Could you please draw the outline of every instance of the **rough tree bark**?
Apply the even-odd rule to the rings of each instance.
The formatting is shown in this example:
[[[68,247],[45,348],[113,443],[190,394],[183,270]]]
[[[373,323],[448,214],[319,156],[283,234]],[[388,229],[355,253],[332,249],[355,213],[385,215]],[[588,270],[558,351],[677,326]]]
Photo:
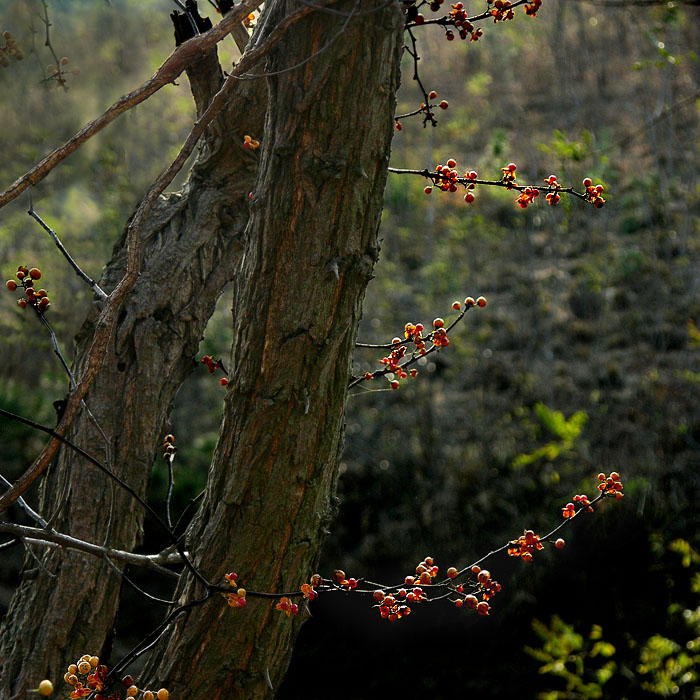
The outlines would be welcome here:
[[[68,438],[107,464],[143,497],[176,391],[195,366],[194,357],[206,325],[242,251],[242,235],[248,219],[248,194],[253,185],[258,161],[241,145],[243,134],[264,119],[266,92],[260,82],[245,82],[229,106],[211,126],[187,184],[181,193],[163,196],[153,210],[142,236],[143,272],[124,305],[112,346],[99,377],[85,399],[110,444],[108,452],[102,435],[84,414],[74,424]],[[45,572],[28,556],[22,578],[0,631],[0,697],[7,698],[22,692],[43,677],[61,679],[67,665],[87,650],[100,651],[115,622],[121,581],[106,563],[78,553],[52,550],[40,555]],[[48,515],[59,509],[54,525],[57,530],[96,543],[130,551],[140,538],[144,514],[128,497],[73,451],[62,449],[55,468],[46,476],[42,489],[42,513]],[[198,114],[202,113],[212,95],[220,87],[222,76],[215,51],[187,70]],[[78,377],[87,359],[98,309],[93,308],[76,338],[76,357],[72,371]],[[99,282],[109,292],[125,273],[125,253],[122,236]]]
[[[343,414],[352,352],[363,296],[378,255],[377,236],[398,85],[403,17],[394,4],[349,18],[340,38],[325,46],[348,18],[319,11],[293,26],[268,61],[266,80],[242,81],[229,109],[209,131],[206,148],[183,194],[163,197],[144,233],[144,272],[124,309],[105,369],[86,400],[110,439],[111,459],[117,473],[143,494],[175,391],[193,365],[192,359],[215,300],[226,281],[234,278],[234,338],[230,361],[231,376],[219,441],[210,470],[205,499],[186,537],[196,563],[209,581],[221,581],[224,572],[235,568],[248,588],[267,591],[296,589],[314,570],[331,507],[342,440]],[[268,697],[284,675],[300,619],[291,621],[274,610],[274,603],[252,598],[244,611],[233,611],[217,598],[181,617],[155,649],[145,675],[188,698]],[[2,630],[0,697],[11,696],[37,680],[37,672],[60,679],[66,664],[83,652],[98,650],[113,623],[120,585],[107,566],[77,554],[51,552],[43,560],[55,579],[37,571],[26,571]],[[138,539],[141,517],[125,495],[105,489],[105,480],[63,449],[57,467],[45,481],[45,513],[62,501],[56,528],[89,540],[128,550]],[[103,439],[84,417],[70,437],[96,455],[106,456]],[[241,146],[243,133],[256,133],[266,104],[265,129],[255,185],[255,160]],[[200,112],[217,82],[209,65],[194,90]],[[107,288],[119,277],[123,264],[118,246],[101,282]],[[269,28],[297,5],[291,0],[279,0],[269,6]],[[177,593],[182,602],[202,591],[184,574]],[[76,367],[80,366],[91,330],[89,318],[79,337]],[[334,3],[343,12],[370,9],[368,3]],[[321,48],[323,52],[299,68],[293,67]]]

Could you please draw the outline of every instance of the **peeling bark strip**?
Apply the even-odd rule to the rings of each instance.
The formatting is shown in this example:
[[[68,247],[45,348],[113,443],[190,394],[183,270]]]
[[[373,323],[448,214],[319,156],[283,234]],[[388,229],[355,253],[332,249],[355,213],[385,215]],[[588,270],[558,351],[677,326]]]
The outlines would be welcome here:
[[[224,418],[201,511],[188,533],[188,546],[202,572],[213,582],[235,568],[245,586],[261,591],[294,590],[314,571],[335,488],[350,360],[363,297],[378,253],[377,235],[393,125],[403,21],[392,5],[379,13],[350,19],[344,36],[303,67],[268,78],[269,102],[260,166],[240,270],[235,279],[234,336],[230,364],[234,369],[227,394]],[[171,692],[198,698],[270,698],[289,662],[297,625],[273,609],[275,603],[253,598],[244,611],[233,611],[215,599],[179,620],[157,648],[147,667],[147,679],[167,684]],[[269,59],[267,69],[271,74],[297,64],[335,33],[344,20],[318,11],[295,25]],[[269,9],[271,25],[296,3],[282,0]],[[179,587],[180,600],[188,600],[197,592],[188,578]],[[352,2],[333,6],[351,11]],[[337,277],[328,265],[337,261]]]

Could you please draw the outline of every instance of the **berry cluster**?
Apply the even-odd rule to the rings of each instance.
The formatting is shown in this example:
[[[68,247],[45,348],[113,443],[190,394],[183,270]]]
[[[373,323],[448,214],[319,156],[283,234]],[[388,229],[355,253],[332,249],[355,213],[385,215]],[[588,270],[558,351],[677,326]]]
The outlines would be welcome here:
[[[532,0],[532,2],[525,4],[525,13],[529,16],[533,17],[536,15],[542,4],[542,0]]]
[[[497,22],[503,22],[515,18],[515,14],[513,11],[513,7],[510,0],[486,0],[489,5],[493,4],[493,7],[489,10],[489,14],[493,17],[494,24]]]
[[[601,196],[604,191],[604,186],[600,184],[594,186],[590,177],[586,177],[583,181],[582,185],[586,188],[585,199],[590,202],[597,208],[603,208],[605,201]]]
[[[19,282],[12,280],[6,280],[6,286],[12,293],[21,286],[24,291],[24,297],[20,297],[17,302],[22,309],[28,306],[34,307],[38,313],[44,313],[50,306],[50,300],[45,289],[35,290],[34,286],[35,282],[41,278],[42,274],[38,268],[28,268],[25,266],[19,266],[16,273],[16,277]]]
[[[260,144],[258,140],[253,139],[250,135],[246,134],[244,137],[243,146],[248,149],[255,150],[259,148]]]
[[[572,502],[567,503],[565,507],[562,508],[562,514],[564,518],[570,518],[575,516],[577,511],[577,504],[580,509],[584,508],[589,512],[593,512],[593,508],[588,497],[584,494],[577,494],[573,497]]]
[[[424,126],[429,122],[436,126],[437,122],[435,119],[435,113],[433,110],[436,106],[443,110],[448,109],[449,103],[445,100],[441,100],[437,105],[432,102],[438,97],[437,91],[431,90],[427,95],[427,102],[423,102],[418,109],[395,117],[395,127],[396,131],[401,131],[403,126],[400,120],[421,114],[424,114]]]
[[[620,474],[614,471],[607,476],[603,473],[598,474],[599,483],[598,488],[604,496],[613,496],[617,500],[621,500],[623,496],[623,484],[620,480]]]
[[[395,171],[410,174],[419,174],[429,179],[430,183],[424,189],[425,194],[430,194],[434,187],[438,187],[441,191],[456,192],[461,184],[466,190],[464,198],[467,203],[475,202],[474,190],[477,184],[481,184],[504,187],[509,190],[519,190],[519,195],[515,202],[523,209],[533,202],[540,195],[540,188],[529,185],[518,185],[516,178],[517,165],[511,162],[502,169],[501,179],[496,181],[479,180],[476,170],[468,170],[461,177],[456,169],[456,162],[454,158],[449,158],[445,164],[438,164],[433,172],[427,170],[419,171]],[[586,189],[584,193],[576,192],[571,187],[565,188],[558,181],[556,175],[551,175],[544,179],[547,203],[553,206],[560,202],[560,193],[565,192],[591,203],[597,208],[604,206],[605,200],[600,196],[604,190],[603,185],[593,185],[591,178],[587,177],[582,181]]]
[[[363,380],[371,380],[379,374],[394,373],[394,378],[390,380],[390,388],[398,390],[401,380],[409,377],[414,378],[418,375],[418,371],[414,368],[406,370],[407,365],[417,361],[420,357],[450,344],[448,336],[449,329],[457,323],[469,309],[475,306],[483,308],[488,301],[482,296],[475,300],[471,297],[464,298],[464,307],[462,311],[462,302],[456,301],[452,303],[452,309],[460,312],[460,316],[447,328],[444,319],[439,317],[433,320],[433,330],[424,335],[425,328],[423,324],[406,323],[404,330],[404,340],[395,336],[390,343],[391,351],[388,355],[380,359],[380,363],[386,367],[375,372],[366,372],[362,377],[354,379],[351,386]],[[408,343],[412,343],[416,347],[408,354]]]
[[[85,654],[77,662],[69,666],[64,677],[65,682],[73,687],[69,697],[74,699],[88,696],[94,700],[122,700],[122,688],[111,689],[109,695],[102,694],[108,684],[108,667],[100,663],[98,657]],[[162,687],[159,691],[143,690],[136,686],[132,677],[128,675],[121,679],[120,683],[125,689],[124,699],[128,700],[132,698],[139,700],[168,700],[169,696],[168,690]],[[39,692],[47,696],[51,691],[42,693],[40,684]],[[50,685],[50,681],[42,681],[42,682]]]
[[[543,546],[539,537],[531,530],[525,530],[523,534],[517,540],[510,542],[507,551],[508,555],[520,557],[523,561],[528,562],[532,560],[533,553],[538,550],[542,550]]]
[[[164,451],[163,456],[164,461],[173,461],[177,449],[175,446],[175,439],[173,434],[169,434],[165,436],[164,441],[162,447]]]
[[[208,355],[204,355],[200,362],[206,366],[209,373],[212,374],[218,369],[221,369],[226,375],[226,371],[221,359],[215,361],[212,357]],[[226,387],[228,384],[228,378],[224,377],[219,380],[220,385]]]
[[[241,608],[247,606],[246,595],[246,588],[239,588],[237,582],[238,574],[234,572],[224,574],[224,577],[229,584],[234,589],[236,589],[235,592],[222,594],[227,600],[229,606],[236,608]]]
[[[5,41],[4,46],[0,46],[0,67],[7,67],[10,63],[9,59],[11,58],[17,61],[21,60],[25,57],[19,48],[16,41],[9,31],[5,31],[2,36]]]
[[[451,600],[457,608],[465,608],[471,610],[475,610],[481,615],[488,615],[490,610],[490,606],[488,602],[495,594],[501,591],[501,584],[494,579],[492,579],[489,571],[481,568],[479,565],[473,565],[470,570],[472,574],[476,575],[476,582],[472,582],[471,587],[473,592],[469,593],[465,593],[465,584],[455,584],[453,590],[459,597]],[[456,579],[459,575],[458,569],[451,567],[446,572],[448,577],[452,580]],[[481,602],[477,596],[474,592],[481,595]]]
[[[452,5],[452,8],[448,14],[448,20],[458,31],[461,40],[466,40],[468,36],[470,41],[477,41],[483,34],[483,29],[475,29],[473,25],[469,20],[466,10],[462,1]],[[450,30],[446,30],[446,39],[450,41],[454,39],[454,33]]]

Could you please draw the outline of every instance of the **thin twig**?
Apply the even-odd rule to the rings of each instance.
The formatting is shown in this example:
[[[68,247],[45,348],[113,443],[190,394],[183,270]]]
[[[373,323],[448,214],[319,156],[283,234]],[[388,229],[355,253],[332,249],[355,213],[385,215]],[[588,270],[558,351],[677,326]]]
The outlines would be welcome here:
[[[60,251],[79,277],[85,281],[95,293],[99,297],[103,300],[107,299],[107,294],[103,291],[97,283],[82,270],[71,256],[63,245],[55,231],[52,230],[34,210],[30,194],[30,207],[27,213],[37,221],[51,237],[54,242]]]

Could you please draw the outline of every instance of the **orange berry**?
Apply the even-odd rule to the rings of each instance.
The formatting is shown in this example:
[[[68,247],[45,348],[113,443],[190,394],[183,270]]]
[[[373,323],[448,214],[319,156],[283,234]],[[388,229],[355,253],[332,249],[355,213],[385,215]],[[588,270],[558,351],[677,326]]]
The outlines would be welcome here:
[[[444,327],[445,323],[443,319],[439,317],[434,319],[433,323],[433,327],[437,329],[442,328]]]
[[[162,688],[157,691],[157,692],[156,696],[158,700],[168,700],[169,696],[169,693],[167,689],[163,688]]]
[[[52,682],[47,679],[43,679],[40,683],[37,690],[40,695],[47,696],[53,692],[54,688]]]
[[[487,570],[481,570],[478,575],[477,579],[481,584],[485,584],[490,578],[490,572]]]
[[[478,603],[476,607],[477,611],[480,615],[488,615],[489,613],[490,607],[488,603],[484,601],[482,601]]]
[[[131,685],[126,691],[127,698],[128,697],[134,697],[138,694],[139,688],[135,685]]]
[[[41,271],[37,268],[33,268],[29,270],[29,275],[32,279],[37,280],[41,278]]]
[[[458,301],[454,301],[452,305],[452,309],[455,310],[460,310],[461,306],[460,302]]]
[[[565,544],[565,540],[561,538],[558,538],[555,542],[555,548],[560,549],[564,548]]]
[[[143,700],[154,700],[154,696],[155,697],[153,692],[149,690],[148,690],[144,692],[143,696]]]
[[[481,571],[481,567],[477,565],[475,565],[471,567],[471,569],[472,573],[477,574]]]
[[[430,573],[426,572],[422,572],[419,579],[420,584],[425,585],[427,585],[431,583],[431,577]]]
[[[447,160],[447,163],[446,163],[449,168],[454,168],[456,165],[456,161],[452,158],[451,158]]]
[[[611,471],[610,478],[614,481],[619,481],[620,479],[620,474],[614,471],[612,473]]]
[[[476,608],[478,604],[478,600],[475,595],[470,594],[464,597],[464,603],[467,608],[472,609]]]
[[[476,303],[479,307],[485,307],[487,303],[487,300],[482,296],[481,296],[477,298]]]
[[[459,573],[457,569],[455,567],[451,567],[447,569],[446,574],[449,578],[453,579],[457,577]]]
[[[17,288],[17,283],[13,280],[10,280],[6,281],[6,287],[11,291],[15,291]]]
[[[376,602],[381,602],[385,599],[385,595],[384,591],[380,590],[375,590],[373,593],[373,597]]]
[[[434,90],[430,91],[430,92],[428,96],[431,100],[436,98],[438,95],[438,93]]]
[[[20,299],[18,300],[18,304],[21,308],[25,308],[27,305],[27,303],[25,299]]]
[[[449,105],[447,101],[446,100],[442,100],[439,104],[439,107],[444,110],[446,110],[447,109]]]
[[[592,186],[592,182],[591,178],[587,177],[585,179],[584,177],[583,183],[582,183],[584,187],[588,187]]]

